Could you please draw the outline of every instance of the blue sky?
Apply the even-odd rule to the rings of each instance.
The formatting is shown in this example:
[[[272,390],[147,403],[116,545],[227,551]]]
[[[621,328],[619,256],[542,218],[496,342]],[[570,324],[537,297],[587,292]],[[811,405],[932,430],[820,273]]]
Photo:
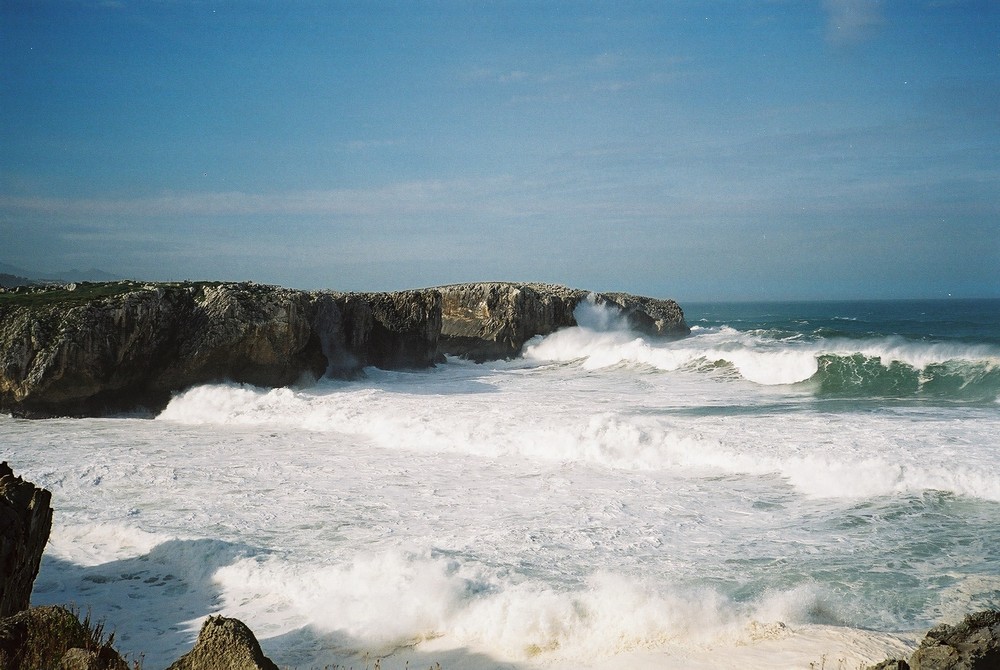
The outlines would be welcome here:
[[[42,271],[93,267],[135,278],[251,280],[304,288],[383,290],[479,280],[538,280],[598,290],[623,290],[684,300],[1000,296],[1000,4],[992,0],[682,0],[658,2],[214,2],[207,0],[2,0],[0,15],[0,261]]]

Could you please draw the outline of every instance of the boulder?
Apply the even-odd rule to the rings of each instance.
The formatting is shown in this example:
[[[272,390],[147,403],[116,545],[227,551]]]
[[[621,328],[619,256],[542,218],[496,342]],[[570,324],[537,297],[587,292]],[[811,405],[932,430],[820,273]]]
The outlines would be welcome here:
[[[121,659],[107,653],[103,655],[98,651],[80,648],[71,648],[63,655],[58,666],[58,670],[128,670],[127,664]]]
[[[887,659],[875,665],[869,666],[864,670],[911,670],[909,665],[905,660],[895,659]]]
[[[957,625],[942,624],[930,630],[910,659],[909,663],[912,670],[995,670],[1000,667],[1000,611],[988,610],[968,615]]]
[[[6,461],[0,464],[0,618],[9,616],[28,608],[34,581],[38,573],[42,555],[50,533],[52,519],[51,496],[49,491],[38,488],[14,475]]]
[[[277,666],[264,655],[256,638],[250,629],[238,619],[219,616],[208,617],[203,625],[193,649],[170,666],[167,670],[278,670]]]

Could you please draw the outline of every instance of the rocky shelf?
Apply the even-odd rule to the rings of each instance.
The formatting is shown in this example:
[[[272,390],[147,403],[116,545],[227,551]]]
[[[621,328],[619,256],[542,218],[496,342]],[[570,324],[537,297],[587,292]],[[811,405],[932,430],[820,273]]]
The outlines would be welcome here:
[[[463,284],[408,291],[375,293],[310,292],[250,283],[193,282],[177,283],[144,283],[127,281],[0,289],[0,410],[28,417],[101,415],[141,407],[155,411],[165,406],[172,393],[197,384],[227,380],[269,387],[288,386],[307,376],[352,376],[368,365],[386,369],[425,368],[443,360],[444,355],[462,356],[479,362],[515,357],[528,339],[577,324],[573,312],[584,299],[616,308],[632,329],[654,337],[678,338],[690,332],[677,302],[619,293],[596,293],[554,285],[504,282]]]

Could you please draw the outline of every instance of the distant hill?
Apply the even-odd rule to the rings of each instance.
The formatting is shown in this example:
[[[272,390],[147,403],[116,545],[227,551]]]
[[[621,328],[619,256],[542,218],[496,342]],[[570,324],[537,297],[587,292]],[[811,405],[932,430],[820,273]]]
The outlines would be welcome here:
[[[6,263],[0,262],[0,285],[7,286],[14,286],[33,283],[68,283],[85,281],[96,282],[118,281],[124,278],[95,268],[84,270],[74,268],[69,270],[52,272],[37,272]]]
[[[9,288],[36,283],[25,277],[3,272],[0,272],[0,287]]]

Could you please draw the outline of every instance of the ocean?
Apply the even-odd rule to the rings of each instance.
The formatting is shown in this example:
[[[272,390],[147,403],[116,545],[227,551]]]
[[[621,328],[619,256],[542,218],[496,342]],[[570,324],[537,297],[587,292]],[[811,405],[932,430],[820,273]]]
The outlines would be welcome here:
[[[0,415],[0,459],[54,495],[54,527],[33,595],[34,604],[72,603],[115,630],[117,646],[151,668],[164,667],[190,648],[206,615],[237,616],[254,630],[267,654],[281,667],[441,668],[859,668],[890,655],[906,657],[927,628],[1000,603],[1000,300],[682,305],[693,334],[678,341],[656,341],[628,331],[614,313],[585,302],[577,311],[579,326],[530,341],[517,360],[480,364],[451,359],[431,370],[408,372],[367,371],[362,379],[306,381],[296,388],[266,389],[234,384],[206,385],[179,392],[160,415],[30,421]]]

